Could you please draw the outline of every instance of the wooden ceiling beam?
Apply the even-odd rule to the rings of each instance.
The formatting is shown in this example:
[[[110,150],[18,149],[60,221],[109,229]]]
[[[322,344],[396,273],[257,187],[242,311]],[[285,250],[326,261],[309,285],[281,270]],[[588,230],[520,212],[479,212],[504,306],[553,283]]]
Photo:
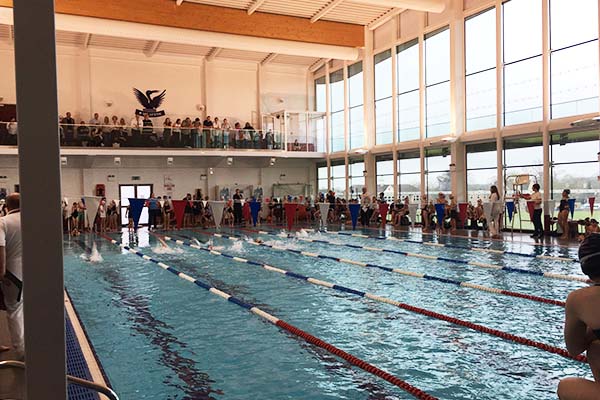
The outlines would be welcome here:
[[[364,47],[364,29],[362,25],[344,23],[322,20],[312,23],[306,18],[260,12],[255,12],[248,16],[248,10],[215,6],[185,1],[178,7],[176,1],[156,0],[137,0],[133,1],[113,0],[104,0],[100,8],[96,0],[55,0],[56,13],[163,26],[232,34],[263,38],[267,38],[350,47]],[[0,7],[12,7],[12,0],[0,0]]]
[[[324,7],[314,15],[311,19],[311,23],[315,23],[316,22],[321,18],[323,17],[339,5],[346,0],[332,0]]]
[[[258,10],[258,8],[267,0],[255,0],[250,6],[247,11],[247,15],[251,15]]]

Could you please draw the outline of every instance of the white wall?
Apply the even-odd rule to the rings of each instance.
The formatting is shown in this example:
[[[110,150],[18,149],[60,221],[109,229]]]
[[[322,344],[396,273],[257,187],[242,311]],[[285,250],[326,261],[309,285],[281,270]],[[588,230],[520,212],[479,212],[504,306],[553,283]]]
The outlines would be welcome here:
[[[102,117],[115,115],[125,118],[128,123],[136,108],[141,108],[132,92],[133,86],[143,91],[151,89],[168,90],[162,108],[170,117],[202,117],[209,115],[242,122],[250,121],[258,128],[261,121],[260,112],[278,111],[282,109],[306,110],[307,90],[306,86],[307,68],[273,64],[262,67],[260,86],[258,80],[258,63],[252,62],[218,59],[209,62],[198,56],[168,56],[159,54],[149,57],[140,52],[113,50],[96,48],[84,49],[73,47],[57,46],[57,63],[59,110],[61,116],[70,110],[76,120],[88,120],[95,111]],[[12,48],[0,43],[0,64],[1,68],[0,91],[3,103],[16,104],[14,70],[14,54]],[[198,110],[197,105],[205,105],[207,109],[203,112]],[[110,101],[114,104],[108,108],[106,101]]]

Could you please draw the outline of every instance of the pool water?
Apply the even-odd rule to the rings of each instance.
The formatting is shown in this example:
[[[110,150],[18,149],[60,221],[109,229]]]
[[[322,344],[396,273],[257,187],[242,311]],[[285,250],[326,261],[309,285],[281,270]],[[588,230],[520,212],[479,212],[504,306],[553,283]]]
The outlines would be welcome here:
[[[65,239],[65,283],[115,391],[124,399],[411,399],[412,395],[284,331],[240,307],[197,287],[95,235]],[[258,307],[398,377],[440,399],[555,399],[558,380],[569,375],[591,376],[588,366],[579,362],[363,298],[317,286],[244,263],[172,243],[169,253],[160,248],[155,236],[142,229],[135,237],[125,233],[111,237],[136,248],[141,252]],[[212,238],[214,246],[223,246],[221,252],[389,298],[552,345],[564,347],[562,335],[564,308],[421,279],[256,246],[242,241]],[[228,229],[222,232],[240,234],[296,249],[435,275],[564,301],[569,292],[586,284],[422,259]],[[310,232],[311,238],[479,261],[539,271],[580,275],[578,264],[409,243]],[[464,246],[479,246],[529,253],[540,252],[539,248],[519,243],[477,242],[456,238],[444,238],[439,241]],[[188,231],[171,234],[206,241],[212,231]],[[99,262],[88,262],[80,255],[88,253],[94,242],[103,259]],[[549,254],[574,257],[573,249],[555,248],[543,250]]]

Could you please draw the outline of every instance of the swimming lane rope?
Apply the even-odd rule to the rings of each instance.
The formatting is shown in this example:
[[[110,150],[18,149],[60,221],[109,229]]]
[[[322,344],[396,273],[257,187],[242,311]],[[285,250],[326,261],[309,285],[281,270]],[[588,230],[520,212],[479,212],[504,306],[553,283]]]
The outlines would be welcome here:
[[[396,254],[409,257],[441,261],[472,266],[481,268],[505,271],[511,273],[517,273],[561,280],[572,281],[577,281],[587,283],[591,282],[588,278],[581,276],[568,275],[549,272],[544,272],[498,265],[494,264],[466,260],[435,256],[424,254],[407,252],[399,250],[387,249],[365,246],[356,245],[345,243],[336,243],[318,239],[302,238],[297,239],[309,242],[319,243],[340,245],[353,248],[364,249],[370,251],[377,251]],[[243,230],[260,234],[279,236],[271,232],[260,230],[243,229]],[[345,236],[361,237],[364,238],[370,236],[359,234],[345,234]],[[381,240],[389,240],[392,238],[381,238]],[[394,239],[398,241],[403,241],[400,239]]]
[[[414,306],[381,296],[306,276],[290,271],[285,270],[259,262],[254,261],[213,250],[188,242],[166,236],[160,236],[165,240],[207,252],[213,255],[224,257],[240,263],[244,263],[261,267],[266,270],[278,273],[316,285],[366,298],[378,302],[392,305],[404,310],[423,315],[432,318],[445,321],[457,325],[494,336],[526,346],[533,347],[571,359],[582,362],[587,362],[587,358],[583,355],[575,356],[571,356],[567,350],[541,342],[536,341],[488,327],[450,316]]]
[[[307,342],[321,348],[374,375],[387,381],[392,384],[409,393],[418,399],[427,400],[437,400],[437,397],[432,396],[418,388],[395,376],[344,351],[268,313],[253,305],[220,290],[219,289],[179,271],[172,267],[125,245],[105,235],[100,235],[105,239],[125,250],[170,272],[180,278],[194,284],[200,288],[204,289],[261,317],[274,325],[291,333],[301,338]]]

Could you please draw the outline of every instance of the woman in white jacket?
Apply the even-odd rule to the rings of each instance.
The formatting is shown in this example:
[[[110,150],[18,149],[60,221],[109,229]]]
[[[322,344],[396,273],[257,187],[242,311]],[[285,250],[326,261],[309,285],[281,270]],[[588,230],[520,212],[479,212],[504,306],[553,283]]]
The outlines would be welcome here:
[[[490,188],[490,192],[489,201],[491,204],[490,220],[488,223],[489,232],[492,237],[497,237],[499,234],[500,218],[502,211],[502,204],[501,206],[498,190],[496,186],[492,185]]]

